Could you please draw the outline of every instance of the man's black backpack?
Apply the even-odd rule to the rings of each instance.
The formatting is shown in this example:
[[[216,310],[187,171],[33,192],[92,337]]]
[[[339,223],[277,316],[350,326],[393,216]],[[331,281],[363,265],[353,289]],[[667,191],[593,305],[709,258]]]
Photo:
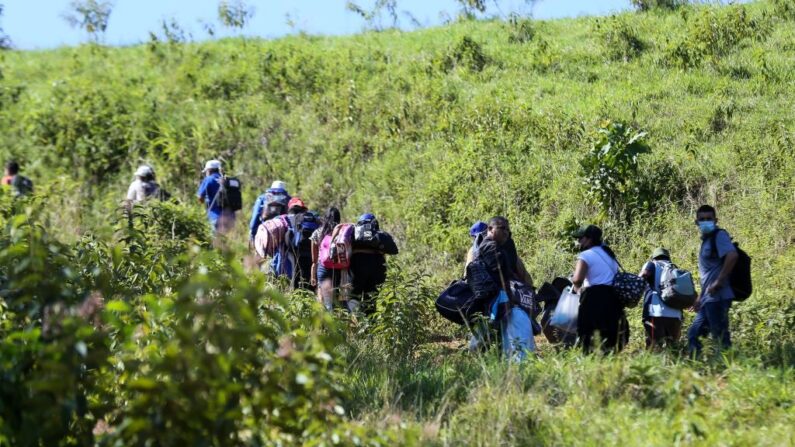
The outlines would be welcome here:
[[[751,258],[745,251],[740,248],[737,242],[732,241],[738,255],[736,263],[730,275],[729,281],[734,295],[734,301],[745,301],[752,293]],[[714,231],[710,239],[711,247],[711,252],[713,256],[717,256],[717,247],[716,238],[719,231],[726,231],[724,230]]]
[[[235,177],[224,177],[221,183],[220,193],[221,207],[225,210],[238,211],[242,209],[242,203],[241,182]]]

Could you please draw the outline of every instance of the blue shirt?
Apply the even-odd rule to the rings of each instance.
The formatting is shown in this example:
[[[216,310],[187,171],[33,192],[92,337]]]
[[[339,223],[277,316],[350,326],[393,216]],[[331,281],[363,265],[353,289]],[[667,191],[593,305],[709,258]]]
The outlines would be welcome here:
[[[222,212],[222,206],[220,197],[217,197],[221,185],[222,177],[218,172],[205,177],[201,183],[197,192],[197,196],[204,199],[208,214],[212,217],[219,217]]]
[[[722,287],[713,294],[708,294],[707,289],[719,276],[721,271],[727,254],[736,251],[729,234],[723,229],[718,228],[712,233],[702,237],[702,241],[699,256],[698,263],[701,286],[701,303],[715,302],[723,300],[733,300],[734,294],[727,280],[724,286]],[[712,245],[711,238],[715,236],[715,247],[718,254],[712,254]]]

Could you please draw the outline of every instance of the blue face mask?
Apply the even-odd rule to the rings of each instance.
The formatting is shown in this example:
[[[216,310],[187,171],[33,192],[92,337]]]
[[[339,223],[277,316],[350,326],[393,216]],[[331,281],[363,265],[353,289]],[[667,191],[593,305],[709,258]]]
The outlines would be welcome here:
[[[699,221],[698,224],[701,234],[706,235],[712,233],[715,229],[717,224],[713,221]]]

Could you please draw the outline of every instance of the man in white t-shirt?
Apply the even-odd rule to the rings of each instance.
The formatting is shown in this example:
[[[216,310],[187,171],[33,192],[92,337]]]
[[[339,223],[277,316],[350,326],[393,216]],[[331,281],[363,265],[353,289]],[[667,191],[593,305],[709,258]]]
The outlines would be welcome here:
[[[676,343],[680,339],[682,322],[682,311],[665,305],[661,297],[660,279],[664,266],[671,263],[670,252],[664,248],[656,248],[652,254],[651,259],[643,267],[639,275],[647,281],[649,286],[644,296],[642,317],[646,334],[646,347],[649,348]]]

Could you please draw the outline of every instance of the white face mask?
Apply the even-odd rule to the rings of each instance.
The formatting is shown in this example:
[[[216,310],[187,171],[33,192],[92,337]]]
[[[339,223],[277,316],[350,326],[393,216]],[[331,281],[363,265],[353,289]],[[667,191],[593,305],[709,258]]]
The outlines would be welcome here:
[[[715,229],[717,224],[713,221],[699,221],[698,223],[700,234],[706,235],[712,233]]]

